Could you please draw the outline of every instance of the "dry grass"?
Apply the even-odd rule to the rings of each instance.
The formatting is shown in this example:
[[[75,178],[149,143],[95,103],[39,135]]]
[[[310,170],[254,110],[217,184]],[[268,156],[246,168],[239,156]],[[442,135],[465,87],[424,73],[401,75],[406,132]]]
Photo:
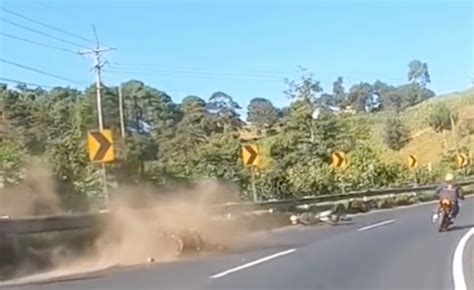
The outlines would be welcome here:
[[[386,112],[382,112],[374,114],[356,115],[349,120],[353,126],[354,133],[365,143],[380,152],[382,159],[386,162],[394,162],[403,163],[407,162],[408,155],[413,154],[417,156],[421,165],[426,165],[430,163],[435,167],[441,160],[442,154],[445,149],[443,135],[432,130],[428,123],[428,119],[434,105],[439,103],[443,103],[458,113],[460,122],[459,124],[470,122],[473,129],[474,127],[474,89],[461,92],[457,92],[447,95],[437,97],[410,108],[398,115],[410,130],[411,139],[409,143],[399,151],[390,150],[383,142],[385,121],[392,115]],[[470,152],[474,152],[474,136],[472,135],[458,139],[459,144],[472,148]],[[255,138],[260,135],[250,128],[243,131],[242,136],[248,139]],[[452,148],[455,146],[454,135],[450,132],[446,132],[446,136],[448,141],[448,147]],[[271,136],[259,141],[263,144],[271,143]]]
[[[445,152],[443,134],[437,133],[429,127],[428,118],[434,105],[442,102],[459,114],[459,124],[470,122],[474,117],[474,90],[466,91],[438,97],[408,109],[399,115],[410,130],[411,134],[410,142],[403,148],[399,151],[391,151],[383,142],[383,133],[385,120],[389,116],[384,112],[366,117],[373,126],[370,141],[382,154],[382,159],[387,162],[398,162],[402,163],[406,162],[408,155],[413,154],[417,156],[421,165],[431,164],[436,165],[441,161],[442,153]],[[474,151],[474,138],[473,134],[457,139],[458,143],[466,146]],[[452,132],[446,132],[449,149],[455,146],[454,135]]]

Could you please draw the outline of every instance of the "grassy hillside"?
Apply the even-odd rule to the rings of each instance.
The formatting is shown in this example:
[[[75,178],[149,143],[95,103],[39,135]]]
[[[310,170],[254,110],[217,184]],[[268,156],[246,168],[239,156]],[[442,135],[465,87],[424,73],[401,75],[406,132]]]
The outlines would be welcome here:
[[[456,139],[453,131],[445,133],[448,140],[448,148],[454,149],[455,145],[455,140],[461,145],[471,148],[472,153],[474,150],[474,134],[463,136],[464,128],[474,125],[474,90],[472,90],[441,96],[430,100],[408,109],[399,115],[410,130],[411,138],[407,145],[399,151],[391,151],[383,142],[383,136],[384,124],[389,115],[383,112],[375,115],[370,115],[364,116],[371,125],[372,129],[370,140],[382,153],[383,159],[389,162],[403,162],[407,159],[408,155],[413,154],[417,156],[421,165],[431,163],[435,166],[441,159],[442,153],[445,151],[443,135],[434,131],[428,124],[428,118],[434,105],[438,103],[444,103],[450,108],[458,113],[459,117],[457,128],[458,133]]]
[[[459,118],[458,129],[459,134],[468,123],[474,129],[474,90],[472,89],[463,92],[459,92],[440,96],[410,108],[403,112],[399,116],[410,131],[410,139],[407,145],[399,151],[394,151],[388,148],[383,141],[385,122],[391,115],[391,113],[383,112],[373,114],[355,115],[348,120],[353,128],[355,136],[360,136],[362,142],[367,143],[372,147],[377,149],[381,154],[383,160],[387,162],[392,162],[405,163],[409,155],[413,154],[417,156],[421,166],[429,164],[435,165],[441,161],[442,154],[445,150],[443,134],[435,132],[428,124],[428,118],[432,110],[432,107],[438,103],[444,103],[450,108],[458,112]],[[241,135],[243,139],[251,139],[266,136],[265,132],[259,132],[250,128],[242,130]],[[457,138],[460,145],[467,146],[474,154],[474,134]],[[454,149],[455,145],[453,132],[445,132],[448,142],[448,148]],[[260,141],[264,144],[270,142],[272,138],[265,138]]]

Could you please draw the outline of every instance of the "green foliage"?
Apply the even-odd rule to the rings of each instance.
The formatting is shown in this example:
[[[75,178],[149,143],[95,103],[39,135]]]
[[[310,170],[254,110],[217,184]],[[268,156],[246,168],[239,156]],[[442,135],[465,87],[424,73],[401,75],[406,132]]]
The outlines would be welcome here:
[[[404,109],[414,106],[425,101],[434,97],[435,93],[432,91],[417,83],[412,83],[414,84],[409,84],[400,86],[395,89],[398,95],[402,96],[400,108]]]
[[[443,176],[438,172],[440,171],[435,171],[431,170],[426,167],[421,167],[416,169],[414,173],[416,182],[420,184],[430,184],[435,182],[439,176]]]
[[[409,131],[408,130],[399,118],[391,118],[386,121],[384,132],[384,140],[388,147],[393,150],[397,151],[404,147],[408,140]]]
[[[314,75],[304,68],[300,68],[301,75],[301,79],[298,81],[286,81],[289,88],[285,91],[285,95],[291,100],[296,101],[303,101],[312,105],[316,104],[318,101],[318,96],[323,90],[320,84],[320,82],[314,79]]]
[[[441,132],[452,129],[452,125],[456,123],[458,119],[458,115],[450,110],[446,105],[442,104],[438,104],[433,107],[428,121],[430,126],[437,132]]]
[[[338,77],[336,81],[333,84],[333,89],[332,91],[335,101],[336,104],[342,104],[345,102],[346,98],[345,87],[344,89],[343,83],[343,79],[342,77]]]
[[[255,177],[256,186],[262,199],[294,198],[306,195],[339,193],[344,191],[364,189],[368,187],[385,187],[412,183],[415,179],[420,183],[432,182],[440,176],[442,169],[431,171],[421,167],[412,173],[402,164],[382,162],[379,151],[374,149],[373,136],[381,136],[373,130],[384,118],[372,112],[380,110],[401,111],[433,97],[434,93],[424,86],[430,82],[426,64],[413,63],[410,67],[409,84],[396,87],[380,81],[373,83],[359,82],[346,91],[342,77],[336,78],[330,93],[324,92],[319,81],[307,70],[301,68],[301,77],[294,81],[287,81],[288,87],[284,94],[292,101],[287,108],[275,108],[269,99],[255,98],[248,105],[248,121],[267,135],[260,142],[269,153],[271,160]],[[114,132],[117,155],[121,161],[108,166],[109,181],[117,181],[118,186],[128,183],[152,184],[162,186],[177,183],[188,183],[207,178],[225,179],[240,186],[243,196],[250,196],[251,180],[249,171],[241,165],[240,152],[243,142],[239,133],[244,124],[239,114],[241,107],[232,96],[220,91],[213,94],[207,101],[199,96],[188,96],[179,104],[174,103],[168,94],[137,80],[132,80],[121,84],[126,138],[119,138],[121,123],[118,104],[119,87],[104,87],[102,93],[105,126]],[[5,183],[20,183],[23,161],[31,156],[36,156],[47,162],[58,184],[63,199],[73,206],[84,208],[97,206],[104,196],[100,167],[90,163],[86,149],[87,130],[97,129],[96,86],[91,86],[83,92],[67,88],[57,88],[47,91],[22,86],[14,89],[0,86],[0,99],[5,109],[12,140],[5,140],[0,149],[0,168]],[[391,118],[383,131],[383,140],[394,150],[400,150],[408,140],[408,131],[400,119]],[[330,169],[331,154],[336,150],[345,151],[349,157],[349,166],[343,170]],[[437,110],[430,125],[440,130],[448,130],[450,125],[446,123],[446,117],[453,115],[442,108]],[[364,211],[376,206],[375,202],[370,205],[352,205],[356,211]],[[360,114],[340,113],[337,109],[351,106]],[[383,207],[411,201],[388,201]]]
[[[414,60],[409,63],[408,81],[419,84],[423,87],[428,83],[432,82],[431,81],[427,63],[424,63],[418,60]]]
[[[278,118],[278,111],[269,100],[262,98],[255,98],[251,100],[251,101],[248,107],[248,114],[247,121],[260,128],[265,127],[269,127],[273,125],[277,122]]]
[[[367,83],[360,83],[351,87],[348,97],[349,98],[349,102],[357,112],[364,112],[368,109],[370,110],[369,106],[372,107],[371,103],[372,103],[373,90],[371,85]]]
[[[22,175],[22,167],[26,157],[25,150],[19,145],[9,140],[4,140],[0,142],[0,184],[2,187],[11,184],[16,184],[20,182]]]
[[[236,110],[241,109],[240,105],[234,101],[232,97],[225,93],[221,92],[216,92],[212,94],[207,105],[209,112],[215,116],[215,120],[217,127],[222,129],[224,133],[241,128],[243,122],[238,118],[240,117]]]
[[[290,191],[294,197],[301,197],[306,195],[323,194],[327,194],[333,192],[337,188],[334,176],[329,169],[328,164],[324,163],[321,160],[315,159],[305,163],[301,162],[295,164],[287,170],[289,187]]]
[[[278,166],[273,168],[270,170],[265,170],[258,172],[256,180],[256,187],[258,191],[261,198],[265,200],[274,199],[288,199],[294,197],[289,181],[289,177],[284,168]],[[246,189],[250,196],[250,191],[249,184],[246,184]]]

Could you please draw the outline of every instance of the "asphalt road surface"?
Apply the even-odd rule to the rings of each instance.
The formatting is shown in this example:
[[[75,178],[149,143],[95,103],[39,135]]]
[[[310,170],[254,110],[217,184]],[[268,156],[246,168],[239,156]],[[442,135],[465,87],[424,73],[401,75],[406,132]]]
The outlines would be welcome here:
[[[474,289],[474,236],[469,239],[474,233],[474,199],[470,198],[462,202],[461,212],[455,225],[449,232],[439,233],[431,222],[433,204],[424,205],[369,214],[355,217],[352,224],[329,227],[294,227],[275,231],[267,234],[264,245],[241,252],[216,256],[202,257],[198,259],[109,271],[59,281],[4,288],[9,289],[41,290],[96,289],[237,289],[414,289],[450,289],[461,290]]]

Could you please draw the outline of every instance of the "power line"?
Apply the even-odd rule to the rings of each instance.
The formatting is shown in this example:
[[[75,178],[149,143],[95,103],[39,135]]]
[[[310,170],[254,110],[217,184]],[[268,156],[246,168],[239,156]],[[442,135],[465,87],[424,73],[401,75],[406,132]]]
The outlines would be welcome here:
[[[6,78],[4,78],[0,77],[0,81],[4,81],[19,84],[23,84],[33,86],[46,88],[51,89],[54,87],[43,85],[42,85],[34,83],[22,81]]]
[[[103,71],[114,73],[138,74],[143,75],[155,76],[178,77],[201,78],[204,79],[249,79],[267,81],[283,81],[283,77],[251,75],[247,74],[232,74],[218,73],[192,72],[184,72],[168,70],[150,70],[124,69],[110,67],[109,69]]]
[[[35,72],[41,74],[55,78],[61,80],[76,84],[80,85],[84,85],[83,83],[66,78],[53,74],[37,69],[20,64],[13,62],[8,61],[4,59],[0,58],[0,62],[1,62],[18,67]]]
[[[83,45],[70,41],[51,35],[26,26],[10,21],[1,17],[0,16],[0,20],[11,25],[39,34],[52,39],[78,47],[85,48]]]
[[[171,78],[183,78],[206,79],[227,79],[234,80],[237,78],[244,79],[248,79],[261,82],[283,82],[283,79],[277,78],[264,78],[252,76],[243,77],[241,76],[217,75],[190,74],[186,74],[173,72],[150,72],[134,70],[120,70],[111,68],[113,69],[103,70],[105,72],[117,74],[137,75],[152,76],[164,77]]]
[[[23,15],[16,12],[10,10],[6,8],[2,7],[1,9],[6,12],[10,14],[14,15],[18,17],[45,27],[56,31],[82,40],[91,43],[95,43],[95,42],[91,40],[81,36],[67,31],[53,26],[42,22]]]
[[[282,75],[260,74],[256,73],[236,72],[216,72],[195,70],[169,69],[162,68],[148,69],[140,69],[128,67],[116,66],[111,65],[109,69],[113,69],[139,72],[154,73],[179,74],[190,74],[206,76],[211,77],[219,77],[223,76],[241,78],[251,78],[274,79],[283,78],[286,76]]]
[[[1,32],[0,31],[0,35],[2,35],[6,37],[22,41],[40,46],[48,48],[54,49],[71,53],[76,53],[75,51],[68,49],[60,47],[50,45],[38,42],[24,38],[9,34]]]
[[[137,69],[151,71],[169,71],[198,73],[213,74],[212,70],[203,68],[177,68],[173,67],[172,69],[161,66],[159,67],[151,65],[145,65],[125,64],[112,62],[111,66],[119,68],[132,69]],[[271,71],[249,70],[251,71],[229,72],[213,72],[217,74],[242,75],[267,76],[271,76],[275,77],[280,76],[286,76],[290,74],[294,74],[296,72],[288,71]]]

